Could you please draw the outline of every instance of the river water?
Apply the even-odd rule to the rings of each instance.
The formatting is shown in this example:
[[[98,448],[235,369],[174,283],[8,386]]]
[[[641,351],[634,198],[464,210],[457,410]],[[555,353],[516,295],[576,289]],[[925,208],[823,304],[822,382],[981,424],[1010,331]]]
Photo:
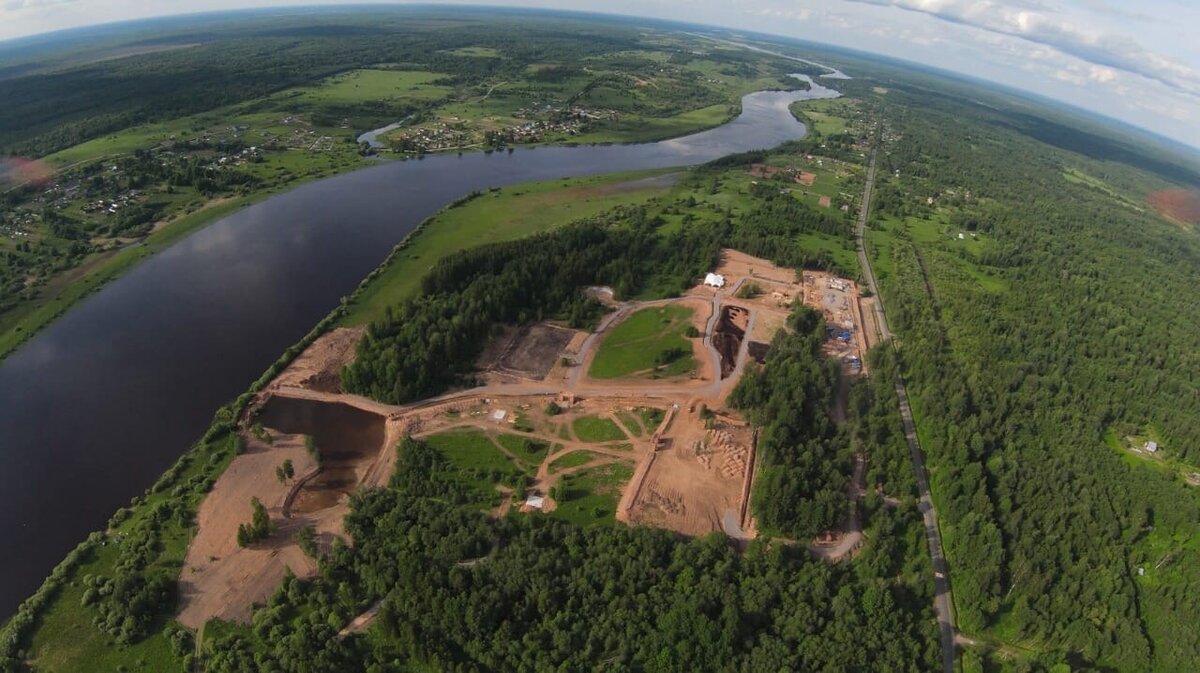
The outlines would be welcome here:
[[[836,92],[811,82],[811,91],[759,92],[744,97],[742,115],[721,127],[682,138],[638,145],[546,147],[488,154],[442,155],[404,162],[390,162],[307,184],[221,219],[153,257],[73,308],[0,364],[0,620],[36,589],[51,568],[91,531],[102,528],[113,512],[152,484],[205,430],[215,409],[240,393],[359,283],[415,225],[450,202],[474,190],[535,180],[700,163],[735,152],[767,148],[802,136],[805,129],[787,110],[793,101],[837,96]]]

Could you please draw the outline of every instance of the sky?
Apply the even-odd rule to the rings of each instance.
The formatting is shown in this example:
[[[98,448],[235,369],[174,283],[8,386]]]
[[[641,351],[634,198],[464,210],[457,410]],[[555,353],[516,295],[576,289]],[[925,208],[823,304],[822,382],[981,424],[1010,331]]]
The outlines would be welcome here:
[[[452,0],[439,4],[482,4],[583,10],[688,21],[775,34],[862,50],[930,65],[1035,92],[1137,125],[1200,148],[1200,0],[468,0]],[[182,13],[303,4],[295,0],[0,0],[0,39],[98,23]],[[363,4],[364,0],[325,0],[319,5]]]

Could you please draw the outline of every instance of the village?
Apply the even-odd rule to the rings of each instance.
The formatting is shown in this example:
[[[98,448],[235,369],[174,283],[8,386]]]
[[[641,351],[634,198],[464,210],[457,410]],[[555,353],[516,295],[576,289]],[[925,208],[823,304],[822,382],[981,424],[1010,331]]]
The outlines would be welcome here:
[[[385,136],[391,148],[397,152],[424,153],[455,151],[479,147],[497,148],[506,146],[568,139],[585,132],[597,121],[617,119],[615,111],[549,103],[535,104],[520,108],[510,116],[519,123],[506,123],[500,117],[485,117],[474,122],[455,115],[440,116],[434,121],[401,128]]]

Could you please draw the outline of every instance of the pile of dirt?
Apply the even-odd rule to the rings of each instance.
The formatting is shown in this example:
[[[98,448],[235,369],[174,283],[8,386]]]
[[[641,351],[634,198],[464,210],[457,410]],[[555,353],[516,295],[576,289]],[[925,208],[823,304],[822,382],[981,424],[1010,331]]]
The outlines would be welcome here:
[[[1190,225],[1200,225],[1200,190],[1190,189],[1169,189],[1151,193],[1147,198],[1149,205],[1165,217],[1174,221]]]

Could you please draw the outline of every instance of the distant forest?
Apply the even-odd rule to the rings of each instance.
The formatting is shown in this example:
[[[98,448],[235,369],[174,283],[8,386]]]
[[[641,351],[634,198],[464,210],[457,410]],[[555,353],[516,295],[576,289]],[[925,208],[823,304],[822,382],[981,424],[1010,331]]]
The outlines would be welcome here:
[[[1200,489],[1185,485],[1178,472],[1200,463],[1200,378],[1200,298],[1194,282],[1200,267],[1200,238],[1152,214],[1143,201],[1150,191],[1197,179],[1193,171],[1118,140],[1071,128],[1052,115],[1038,118],[979,103],[979,94],[943,85],[940,95],[891,74],[879,77],[890,92],[883,98],[886,142],[876,196],[871,250],[882,272],[882,293],[902,346],[900,353],[928,454],[962,632],[991,634],[1028,652],[1033,661],[1056,649],[1073,670],[1191,671],[1200,655],[1200,567]],[[1152,433],[1182,467],[1163,467],[1119,447],[1126,435]],[[967,670],[1021,670],[1021,662],[966,650]],[[847,85],[862,92],[865,81]]]

